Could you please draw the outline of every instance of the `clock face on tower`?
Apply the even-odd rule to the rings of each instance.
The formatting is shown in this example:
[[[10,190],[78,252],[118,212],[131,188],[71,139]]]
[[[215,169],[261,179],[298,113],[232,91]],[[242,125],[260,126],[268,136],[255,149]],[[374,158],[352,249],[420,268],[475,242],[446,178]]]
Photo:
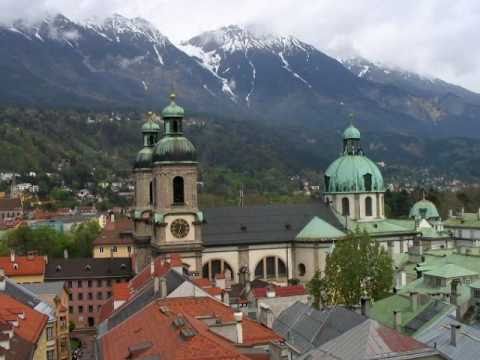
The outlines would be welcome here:
[[[188,235],[190,228],[188,222],[182,219],[177,219],[172,222],[170,226],[170,230],[173,236],[180,239],[185,237]]]

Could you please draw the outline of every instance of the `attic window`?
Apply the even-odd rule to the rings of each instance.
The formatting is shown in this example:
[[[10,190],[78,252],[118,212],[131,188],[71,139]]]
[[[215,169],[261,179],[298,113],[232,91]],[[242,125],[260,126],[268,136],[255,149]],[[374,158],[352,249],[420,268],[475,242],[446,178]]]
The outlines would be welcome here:
[[[56,272],[60,272],[62,269],[61,265],[57,265],[56,268]]]
[[[18,269],[18,264],[16,263],[13,264],[13,269],[16,270]]]
[[[86,272],[87,271],[91,271],[91,265],[87,264],[85,267]]]
[[[121,269],[126,269],[126,264],[122,263],[120,266]]]
[[[247,231],[247,226],[242,224],[240,227],[242,231]]]

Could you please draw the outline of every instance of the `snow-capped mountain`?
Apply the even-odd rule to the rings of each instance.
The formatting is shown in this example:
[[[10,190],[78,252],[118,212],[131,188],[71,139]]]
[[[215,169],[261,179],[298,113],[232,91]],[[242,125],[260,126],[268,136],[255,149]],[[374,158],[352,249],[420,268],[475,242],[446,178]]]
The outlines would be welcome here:
[[[422,96],[438,96],[455,95],[467,99],[472,102],[480,105],[480,95],[467,90],[459,86],[448,83],[440,79],[434,77],[423,75],[393,66],[389,66],[381,63],[375,62],[359,57],[344,59],[340,59],[340,62],[353,73],[357,76],[377,83],[397,86],[406,89],[415,94]]]
[[[191,111],[244,119],[251,119],[293,126],[324,128],[343,128],[350,112],[355,112],[365,128],[369,129],[431,134],[471,134],[471,124],[480,117],[479,95],[440,81],[422,78],[358,61],[338,61],[294,37],[263,34],[238,26],[229,26],[200,34],[178,45],[174,44],[148,21],[140,18],[131,19],[118,15],[99,21],[75,22],[61,15],[50,16],[35,24],[28,24],[22,21],[0,26],[0,103],[42,106],[121,108],[160,109],[165,103],[167,94],[174,89],[185,106]]]

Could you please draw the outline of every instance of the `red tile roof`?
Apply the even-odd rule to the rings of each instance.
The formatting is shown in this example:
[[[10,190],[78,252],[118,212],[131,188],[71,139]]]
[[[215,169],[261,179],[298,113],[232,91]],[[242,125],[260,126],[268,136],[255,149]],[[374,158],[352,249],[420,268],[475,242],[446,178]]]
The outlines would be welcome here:
[[[197,278],[192,280],[194,284],[200,287],[205,289],[213,286],[212,282],[209,279],[205,278]]]
[[[218,287],[213,287],[209,288],[203,288],[207,293],[213,296],[217,296],[222,294],[224,290]]]
[[[129,299],[130,295],[130,293],[129,284],[125,282],[126,283],[114,283],[112,287],[112,289],[113,297],[114,301],[125,301]]]
[[[21,199],[19,198],[12,198],[14,199],[8,198],[0,198],[0,211],[11,211],[19,209],[23,208],[22,207]]]
[[[106,224],[99,235],[94,241],[93,245],[124,245],[133,244],[133,238],[129,235],[133,230],[133,223],[131,219],[125,218],[119,218],[113,222],[109,221]]]
[[[10,256],[6,257],[0,257],[0,268],[3,268],[6,276],[11,277],[19,276],[36,275],[43,275],[45,272],[45,258],[42,256],[15,256],[14,262],[11,261],[11,257]]]
[[[102,322],[108,318],[114,311],[114,301],[113,297],[110,297],[107,301],[102,304],[99,315],[99,321]]]
[[[377,332],[378,334],[389,348],[390,348],[391,352],[403,352],[417,350],[427,347],[425,344],[419,342],[412,337],[404,335],[393,329],[380,325],[378,325]]]
[[[234,311],[228,306],[218,301],[208,297],[195,298],[189,297],[187,298],[170,298],[163,301],[166,301],[169,309],[173,312],[187,314],[194,317],[207,316],[211,316],[213,315],[219,318],[224,322],[234,321]],[[245,345],[257,345],[269,343],[271,341],[279,340],[283,339],[272,330],[254,321],[244,317],[243,324],[243,337]]]
[[[18,326],[14,328],[14,333],[30,343],[37,343],[48,321],[48,317],[45,315],[39,312],[3,293],[0,293],[0,323],[6,324],[10,321],[18,321]],[[23,319],[19,318],[19,314],[24,314]]]
[[[275,292],[275,297],[281,297],[296,296],[303,295],[307,294],[306,290],[303,285],[292,285],[294,286],[280,287],[276,287],[274,288]],[[252,290],[254,295],[256,299],[267,297],[268,287],[263,287],[265,288],[255,288]]]
[[[147,306],[101,337],[101,344],[102,358],[106,360],[113,360],[130,358],[138,359],[156,355],[165,360],[248,360],[249,358],[243,355],[227,340],[211,332],[204,323],[187,314],[182,315],[184,323],[178,327],[172,322],[179,316],[174,310],[162,311],[164,305],[170,306],[172,300],[164,300],[157,303],[155,302]],[[191,331],[191,336],[185,335],[186,328]]]

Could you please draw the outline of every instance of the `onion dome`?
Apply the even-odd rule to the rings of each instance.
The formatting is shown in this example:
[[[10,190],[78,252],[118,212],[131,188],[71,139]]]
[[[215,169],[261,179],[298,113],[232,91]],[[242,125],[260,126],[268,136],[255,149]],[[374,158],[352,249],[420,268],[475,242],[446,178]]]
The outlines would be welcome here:
[[[143,149],[138,152],[136,159],[134,163],[134,169],[150,168],[152,164],[152,160],[153,148],[151,147],[144,147]]]
[[[409,218],[424,218],[428,220],[441,218],[438,211],[434,203],[424,198],[414,204],[410,210],[409,214]]]
[[[155,145],[152,159],[153,163],[162,162],[170,163],[171,162],[196,162],[196,150],[194,146],[187,138],[183,136],[183,126],[182,122],[184,114],[184,109],[175,103],[175,94],[170,95],[171,103],[162,112],[162,116],[164,120],[165,127],[164,132],[165,136]]]
[[[376,164],[364,155],[343,155],[332,163],[327,169],[325,173],[325,193],[334,193],[343,192],[347,193],[358,192],[384,192],[384,183],[382,174]]]
[[[360,140],[360,131],[352,124],[344,130],[343,134],[343,138],[344,140],[351,139],[355,139]]]
[[[176,95],[172,93],[170,96],[171,101],[169,105],[165,107],[162,111],[162,116],[164,119],[167,118],[183,118],[184,116],[184,109],[175,103]]]

